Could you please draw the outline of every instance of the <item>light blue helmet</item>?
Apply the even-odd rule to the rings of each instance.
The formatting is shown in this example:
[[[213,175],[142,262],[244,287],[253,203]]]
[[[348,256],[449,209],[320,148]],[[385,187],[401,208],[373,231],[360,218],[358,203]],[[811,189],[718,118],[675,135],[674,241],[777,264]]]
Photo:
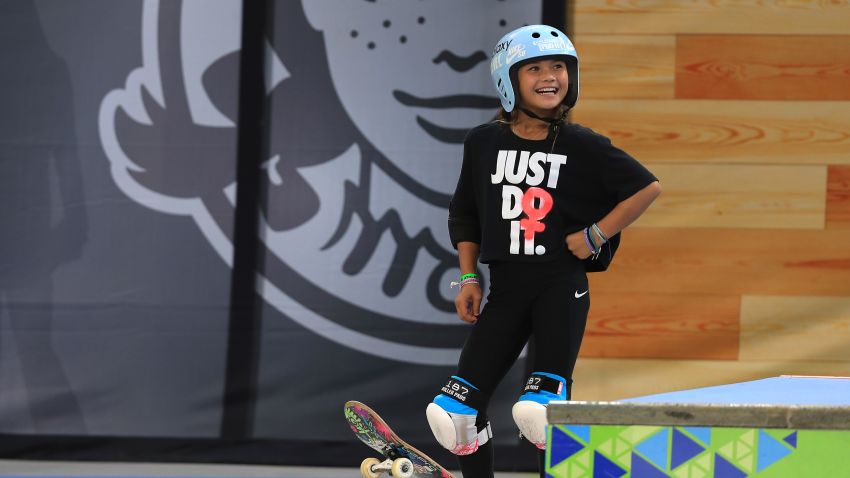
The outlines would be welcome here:
[[[517,68],[520,63],[533,59],[556,56],[561,57],[566,63],[569,76],[569,87],[564,102],[571,109],[577,101],[579,89],[578,58],[575,48],[567,36],[558,29],[544,25],[530,25],[515,30],[502,37],[494,48],[491,59],[490,70],[493,83],[499,94],[499,98],[505,111],[510,112],[515,108],[517,101],[515,82]]]

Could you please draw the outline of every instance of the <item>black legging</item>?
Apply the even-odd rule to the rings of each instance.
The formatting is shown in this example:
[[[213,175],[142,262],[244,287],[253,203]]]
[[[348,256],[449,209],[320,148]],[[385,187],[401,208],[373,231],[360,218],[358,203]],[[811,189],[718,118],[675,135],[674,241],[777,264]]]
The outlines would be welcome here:
[[[487,421],[486,405],[498,385],[513,364],[530,338],[534,346],[532,371],[552,373],[565,378],[570,383],[585,328],[590,303],[587,278],[583,265],[574,256],[566,256],[555,261],[538,263],[503,262],[490,264],[490,289],[486,303],[464,346],[459,361],[457,374],[480,390],[485,404],[478,414],[479,430]],[[459,457],[461,469],[465,478],[489,478],[493,476],[493,442],[489,442],[472,455]],[[541,477],[545,473],[541,465]]]

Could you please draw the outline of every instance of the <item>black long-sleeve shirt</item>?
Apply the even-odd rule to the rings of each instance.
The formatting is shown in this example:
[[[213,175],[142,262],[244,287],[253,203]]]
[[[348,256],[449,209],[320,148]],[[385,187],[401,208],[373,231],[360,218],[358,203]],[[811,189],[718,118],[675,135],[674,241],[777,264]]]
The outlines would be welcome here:
[[[469,241],[480,244],[480,261],[486,263],[493,261],[549,261],[568,253],[564,239],[569,234],[580,230],[601,219],[620,202],[658,179],[629,154],[612,145],[608,138],[578,124],[562,124],[556,139],[530,140],[517,137],[506,123],[492,122],[473,128],[466,137],[461,172],[449,209],[449,232],[452,244],[456,248],[458,242]]]

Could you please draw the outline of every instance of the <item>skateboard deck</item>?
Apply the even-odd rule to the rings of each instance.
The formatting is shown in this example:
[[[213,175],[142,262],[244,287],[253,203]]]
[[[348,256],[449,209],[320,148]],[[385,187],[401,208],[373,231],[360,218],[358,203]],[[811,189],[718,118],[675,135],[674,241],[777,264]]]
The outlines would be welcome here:
[[[361,474],[366,478],[379,476],[382,471],[388,471],[392,468],[393,476],[423,478],[428,477],[455,478],[449,472],[429,457],[399,438],[389,427],[377,413],[364,404],[356,401],[348,401],[345,405],[344,410],[345,416],[352,430],[359,440],[385,457],[384,462],[373,458],[367,458],[361,466]],[[412,466],[412,470],[405,466],[403,459],[407,459]]]

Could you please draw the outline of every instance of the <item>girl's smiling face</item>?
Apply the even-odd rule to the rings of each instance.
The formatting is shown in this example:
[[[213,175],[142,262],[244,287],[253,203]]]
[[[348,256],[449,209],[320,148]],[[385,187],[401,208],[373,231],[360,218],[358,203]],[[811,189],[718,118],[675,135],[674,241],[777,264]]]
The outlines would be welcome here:
[[[569,78],[565,61],[558,59],[545,59],[533,60],[520,65],[517,70],[518,91],[522,107],[529,109],[540,116],[549,117],[555,116],[558,108],[565,99],[569,85]]]

